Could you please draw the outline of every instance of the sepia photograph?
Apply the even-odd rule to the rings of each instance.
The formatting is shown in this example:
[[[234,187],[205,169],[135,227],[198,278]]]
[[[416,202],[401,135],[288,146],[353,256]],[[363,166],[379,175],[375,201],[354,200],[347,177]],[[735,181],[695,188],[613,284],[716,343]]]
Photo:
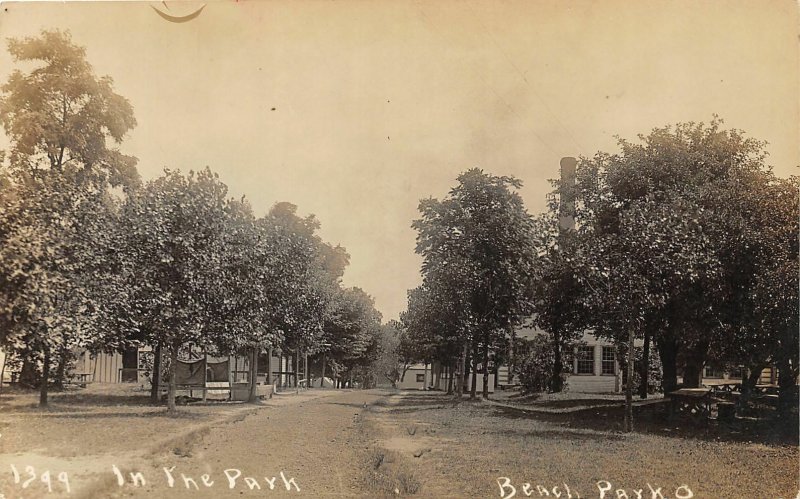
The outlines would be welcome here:
[[[323,498],[800,499],[800,5],[794,0],[333,0],[0,1],[0,499],[81,498]]]

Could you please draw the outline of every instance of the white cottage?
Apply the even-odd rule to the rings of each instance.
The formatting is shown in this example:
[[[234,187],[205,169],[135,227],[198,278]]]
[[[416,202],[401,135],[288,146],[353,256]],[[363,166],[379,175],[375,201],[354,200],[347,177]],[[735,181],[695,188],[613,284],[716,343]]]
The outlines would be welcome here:
[[[397,382],[397,387],[401,389],[414,389],[418,390],[433,389],[441,389],[445,390],[448,385],[449,377],[449,373],[437,364],[430,364],[426,366],[423,364],[414,364],[407,369],[401,380]],[[489,373],[489,393],[493,393],[495,386],[495,373]],[[477,374],[476,385],[478,391],[482,391],[483,375],[482,371]],[[471,373],[466,386],[470,386],[475,373]]]

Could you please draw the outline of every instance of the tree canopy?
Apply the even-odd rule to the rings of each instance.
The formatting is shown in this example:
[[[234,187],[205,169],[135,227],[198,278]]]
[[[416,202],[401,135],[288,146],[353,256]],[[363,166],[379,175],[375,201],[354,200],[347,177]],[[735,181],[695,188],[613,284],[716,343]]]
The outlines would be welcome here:
[[[535,225],[516,190],[522,186],[518,179],[488,174],[477,168],[459,174],[458,183],[444,200],[426,199],[419,204],[421,216],[411,226],[418,231],[416,252],[423,256],[423,287],[409,293],[409,308],[403,320],[409,332],[430,346],[419,345],[425,358],[435,356],[448,364],[460,352],[463,365],[470,346],[475,363],[481,350],[483,354],[483,366],[487,365],[490,350],[505,338],[506,330],[522,321],[530,312],[530,283],[537,273],[536,234]],[[488,370],[484,370],[483,395],[488,398]]]

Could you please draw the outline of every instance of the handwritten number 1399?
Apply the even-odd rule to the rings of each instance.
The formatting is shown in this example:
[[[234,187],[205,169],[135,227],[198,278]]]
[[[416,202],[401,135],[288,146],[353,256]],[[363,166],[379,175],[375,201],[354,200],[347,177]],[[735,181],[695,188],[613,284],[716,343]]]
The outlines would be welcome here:
[[[24,480],[19,471],[13,464],[10,465],[15,484],[21,484],[21,488],[25,489],[38,477],[42,483],[46,485],[49,493],[53,491],[53,485],[50,472],[49,470],[45,470],[41,475],[37,475],[35,468],[32,466],[26,466],[24,474],[26,478]],[[70,493],[70,486],[67,472],[61,471],[57,477],[57,481],[61,483],[67,493]]]

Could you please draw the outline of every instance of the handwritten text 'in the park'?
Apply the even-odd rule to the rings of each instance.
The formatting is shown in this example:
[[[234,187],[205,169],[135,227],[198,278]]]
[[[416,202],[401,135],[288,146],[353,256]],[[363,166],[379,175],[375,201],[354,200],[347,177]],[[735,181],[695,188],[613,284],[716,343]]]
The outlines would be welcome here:
[[[215,477],[208,473],[196,477],[175,471],[175,466],[162,468],[162,472],[158,473],[154,476],[147,476],[139,471],[123,472],[116,465],[112,464],[110,471],[116,479],[117,487],[143,487],[161,479],[169,488],[181,488],[198,491],[215,487],[220,487],[229,489],[269,490],[282,489],[299,492],[300,488],[294,477],[289,477],[281,470],[277,476],[265,477],[244,476],[241,470],[233,468],[223,470],[224,477]],[[26,466],[21,470],[11,463],[10,467],[13,485],[21,489],[44,487],[50,493],[64,493],[68,494],[72,492],[68,473],[66,471],[54,472],[47,470],[38,471],[32,466]],[[0,492],[0,499],[4,499],[4,494]]]

